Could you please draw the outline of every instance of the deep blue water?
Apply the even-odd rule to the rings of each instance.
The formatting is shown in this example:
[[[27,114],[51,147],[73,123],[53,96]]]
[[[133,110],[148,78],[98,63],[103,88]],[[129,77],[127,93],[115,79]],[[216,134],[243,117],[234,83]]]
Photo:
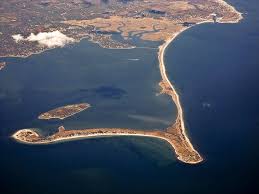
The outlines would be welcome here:
[[[167,144],[158,140],[143,138],[106,138],[83,140],[45,146],[29,146],[14,142],[8,136],[18,128],[40,126],[46,133],[63,122],[41,122],[36,119],[38,113],[63,104],[87,101],[94,107],[65,121],[64,125],[68,127],[128,126],[150,128],[154,127],[163,128],[166,123],[156,122],[149,123],[142,120],[133,120],[127,115],[144,115],[171,121],[174,108],[169,99],[163,96],[156,97],[154,93],[158,92],[157,83],[160,79],[157,65],[156,50],[103,51],[98,53],[99,47],[86,41],[71,47],[49,51],[26,59],[7,59],[10,65],[0,73],[0,116],[0,151],[1,193],[56,193],[162,193],[256,193],[258,186],[259,138],[259,75],[259,8],[257,0],[232,0],[231,2],[242,12],[247,13],[244,20],[238,24],[205,24],[196,26],[181,34],[166,51],[166,66],[170,78],[180,93],[189,134],[193,144],[205,158],[205,162],[196,166],[184,164],[176,160]],[[124,62],[128,58],[140,58],[139,61]]]

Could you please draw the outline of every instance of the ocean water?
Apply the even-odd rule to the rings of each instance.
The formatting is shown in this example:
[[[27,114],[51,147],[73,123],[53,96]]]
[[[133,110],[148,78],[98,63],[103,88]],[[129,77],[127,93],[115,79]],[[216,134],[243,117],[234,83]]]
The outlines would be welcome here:
[[[188,133],[192,142],[206,160],[199,165],[188,165],[177,161],[168,144],[159,140],[148,138],[139,138],[120,137],[91,139],[41,146],[31,146],[17,143],[8,137],[18,128],[31,127],[39,127],[47,134],[61,124],[68,128],[99,127],[105,126],[151,128],[164,129],[175,114],[175,107],[167,96],[155,96],[159,89],[156,84],[160,79],[157,63],[156,50],[143,49],[123,50],[101,50],[97,45],[84,41],[73,46],[49,51],[24,59],[5,59],[10,64],[0,74],[0,149],[1,193],[51,193],[55,194],[66,193],[176,193],[256,193],[258,176],[259,120],[259,76],[259,8],[257,0],[230,0],[232,4],[245,14],[244,19],[238,24],[204,24],[191,28],[180,35],[167,49],[165,58],[166,66],[170,80],[174,83],[181,97]],[[91,108],[62,122],[56,121],[37,121],[37,114],[64,104],[85,102],[92,104]],[[131,62],[130,58],[140,58]]]
[[[114,183],[120,180],[120,174],[112,175],[118,172],[117,165],[117,158],[136,158],[135,165],[145,165],[145,160],[142,156],[147,155],[151,161],[156,158],[161,158],[160,163],[170,163],[176,159],[168,144],[157,139],[125,138],[102,138],[62,143],[48,146],[38,146],[24,145],[14,141],[10,136],[19,129],[26,128],[39,128],[42,134],[47,135],[57,131],[58,127],[62,125],[68,129],[77,129],[107,127],[112,127],[146,129],[165,129],[174,122],[176,115],[176,108],[169,96],[161,94],[158,84],[161,79],[158,64],[157,55],[158,49],[154,47],[154,43],[143,42],[146,48],[126,49],[118,50],[102,48],[96,44],[84,40],[79,43],[64,48],[51,50],[25,58],[2,58],[1,61],[7,61],[7,66],[0,73],[0,145],[0,151],[3,157],[0,162],[3,184],[2,190],[9,193],[33,193],[37,192],[46,193],[69,193],[77,191],[106,192],[114,191],[114,186],[106,180],[112,180],[114,175]],[[85,102],[91,104],[90,108],[64,120],[40,120],[36,117],[42,113],[60,106]],[[98,181],[103,181],[104,187],[99,187]],[[50,189],[51,184],[56,184]],[[120,166],[122,172],[124,167]],[[74,183],[69,184],[70,180]]]
[[[7,67],[1,71],[0,82],[0,100],[1,128],[8,133],[12,132],[10,129],[37,127],[42,128],[46,131],[56,130],[58,126],[63,125],[69,129],[75,129],[95,127],[114,127],[158,129],[164,129],[175,120],[176,108],[167,95],[158,95],[160,91],[158,84],[160,80],[160,76],[159,69],[157,65],[157,49],[148,49],[142,48],[117,50],[101,48],[96,44],[84,40],[77,44],[60,49],[50,50],[38,55],[34,55],[27,58],[13,58],[1,59],[7,61]],[[62,121],[41,121],[37,119],[38,115],[49,110],[68,104],[80,103],[85,101],[91,105],[89,109]]]

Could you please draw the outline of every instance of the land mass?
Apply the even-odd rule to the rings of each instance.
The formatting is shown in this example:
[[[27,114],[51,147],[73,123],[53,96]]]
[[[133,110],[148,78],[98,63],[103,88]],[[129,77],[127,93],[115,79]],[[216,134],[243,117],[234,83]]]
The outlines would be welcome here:
[[[43,119],[47,120],[52,119],[60,119],[62,120],[66,118],[76,114],[90,107],[90,105],[86,103],[82,103],[80,104],[76,104],[63,106],[49,111],[41,114],[39,115],[38,119]]]
[[[45,144],[67,140],[82,138],[86,138],[104,136],[145,136],[159,138],[167,141],[172,147],[180,161],[191,164],[195,164],[203,161],[202,156],[195,150],[186,133],[183,111],[180,101],[180,98],[173,85],[167,77],[164,61],[164,54],[167,47],[175,38],[180,33],[194,25],[208,22],[237,23],[242,19],[242,15],[233,7],[221,0],[182,0],[178,1],[174,0],[158,0],[140,1],[136,0],[125,4],[111,4],[108,10],[114,10],[105,12],[105,15],[93,13],[92,16],[86,19],[80,18],[74,19],[66,18],[58,23],[67,27],[61,32],[73,34],[75,39],[79,39],[89,35],[91,41],[100,35],[107,38],[107,42],[103,42],[97,38],[96,42],[102,46],[108,48],[115,48],[108,42],[112,39],[111,33],[120,33],[124,40],[128,40],[134,37],[139,37],[140,39],[152,41],[161,41],[165,42],[159,48],[158,57],[159,63],[159,67],[162,79],[159,84],[161,88],[161,92],[171,97],[177,108],[178,114],[176,120],[167,129],[161,130],[156,129],[150,130],[114,128],[81,129],[79,130],[67,130],[63,127],[60,127],[58,132],[46,137],[42,136],[34,129],[25,129],[19,130],[12,136],[17,140],[24,143],[37,144]],[[31,52],[15,54],[19,55],[27,55]],[[89,31],[86,29],[92,29]]]
[[[19,141],[24,143],[35,144],[46,144],[76,139],[89,138],[109,136],[137,136],[150,137],[162,139],[168,142],[172,147],[176,154],[178,159],[186,163],[193,164],[199,163],[203,160],[201,156],[187,143],[183,136],[176,133],[172,133],[172,127],[165,131],[157,130],[126,129],[120,128],[102,128],[94,129],[66,130],[62,125],[56,133],[46,137],[42,136],[38,133],[36,129],[23,129],[16,132],[12,137]]]
[[[237,22],[242,18],[241,14],[222,0],[128,0],[110,0],[106,1],[86,0],[70,0],[72,1],[62,0],[35,1],[27,0],[2,0],[0,3],[0,37],[1,41],[0,50],[0,56],[5,57],[16,56],[24,57],[47,50],[52,48],[59,47],[79,41],[84,38],[97,43],[101,46],[105,48],[119,49],[124,48],[134,48],[134,42],[130,39],[135,38],[152,41],[165,41],[174,34],[189,26],[208,21],[219,22]],[[122,39],[114,39],[114,35],[121,35]]]
[[[176,91],[169,80],[166,73],[164,62],[164,52],[167,47],[170,43],[176,36],[176,34],[172,39],[168,39],[162,46],[160,46],[158,55],[160,72],[162,77],[162,81],[159,84],[161,88],[161,94],[166,94],[170,96],[175,103],[177,108],[178,114],[175,122],[170,125],[165,131],[155,129],[147,131],[148,130],[134,129],[112,128],[81,129],[75,130],[66,130],[63,126],[59,127],[58,132],[50,136],[45,137],[37,133],[35,129],[22,129],[17,131],[12,137],[17,140],[24,143],[35,144],[45,144],[62,141],[74,139],[99,137],[108,136],[140,136],[157,138],[165,140],[171,145],[178,159],[183,162],[191,164],[201,163],[203,160],[202,156],[195,150],[187,136],[183,117],[183,113],[180,102],[179,97]]]

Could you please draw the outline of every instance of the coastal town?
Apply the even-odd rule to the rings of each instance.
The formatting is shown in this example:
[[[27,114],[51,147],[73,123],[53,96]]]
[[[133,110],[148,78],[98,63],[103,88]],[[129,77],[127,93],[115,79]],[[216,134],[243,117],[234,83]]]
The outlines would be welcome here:
[[[59,0],[61,1],[49,0],[34,1],[26,0],[4,0],[0,2],[0,40],[1,38],[0,53],[0,57],[23,57],[42,52],[46,50],[77,42],[84,38],[97,43],[104,48],[134,48],[134,44],[130,39],[137,38],[148,41],[165,41],[183,28],[202,22],[234,22],[239,20],[241,16],[234,8],[226,3],[222,0],[200,0],[196,1],[188,0],[136,0],[128,1],[110,0],[106,1],[100,0]],[[115,38],[118,34],[122,39]]]

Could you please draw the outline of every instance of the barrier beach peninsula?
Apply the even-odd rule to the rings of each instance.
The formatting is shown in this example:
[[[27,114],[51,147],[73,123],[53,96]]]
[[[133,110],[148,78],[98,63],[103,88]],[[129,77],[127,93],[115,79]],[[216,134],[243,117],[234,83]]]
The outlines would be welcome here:
[[[109,31],[121,33],[125,39],[131,34],[136,33],[138,29],[142,35],[140,38],[144,40],[151,40],[155,41],[162,40],[165,42],[159,47],[158,53],[158,57],[160,73],[162,78],[159,84],[161,88],[161,93],[164,94],[169,95],[177,108],[177,116],[175,121],[166,129],[154,129],[150,130],[121,128],[101,128],[79,129],[65,129],[62,125],[57,132],[49,136],[43,136],[35,129],[22,129],[13,134],[12,137],[19,142],[30,144],[47,144],[78,139],[87,138],[118,136],[140,136],[154,138],[158,138],[164,140],[170,144],[175,154],[180,161],[190,164],[196,164],[202,162],[204,159],[193,146],[186,133],[183,109],[181,105],[180,98],[174,86],[168,78],[166,71],[166,66],[164,61],[164,57],[166,49],[180,33],[195,25],[212,22],[227,23],[237,23],[242,19],[242,15],[233,7],[221,0],[204,0],[207,6],[194,5],[185,1],[169,1],[175,3],[174,6],[177,5],[179,10],[185,11],[191,14],[195,11],[196,15],[192,16],[191,18],[187,17],[182,19],[175,19],[166,18],[158,19],[155,17],[138,18],[117,16],[119,15],[102,18],[97,18],[85,20],[66,20],[63,24],[85,28],[90,25],[92,26],[99,27],[101,31],[109,32]],[[152,14],[164,14],[160,7],[160,11],[153,10]],[[212,12],[217,9],[217,13]],[[204,12],[200,11],[204,8]]]

